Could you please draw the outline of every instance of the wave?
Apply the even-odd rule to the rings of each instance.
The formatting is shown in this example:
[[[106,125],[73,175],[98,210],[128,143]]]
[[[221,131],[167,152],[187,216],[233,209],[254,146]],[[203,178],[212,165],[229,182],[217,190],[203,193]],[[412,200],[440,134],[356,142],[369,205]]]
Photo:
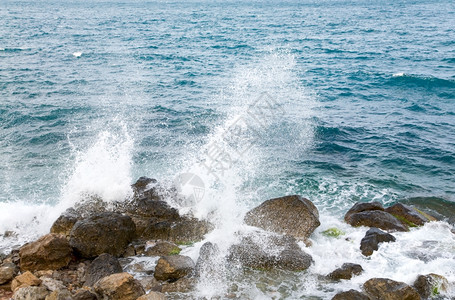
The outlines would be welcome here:
[[[388,83],[389,85],[400,86],[412,87],[433,88],[455,88],[455,80],[439,78],[431,76],[417,75],[402,73],[396,73],[389,79]]]

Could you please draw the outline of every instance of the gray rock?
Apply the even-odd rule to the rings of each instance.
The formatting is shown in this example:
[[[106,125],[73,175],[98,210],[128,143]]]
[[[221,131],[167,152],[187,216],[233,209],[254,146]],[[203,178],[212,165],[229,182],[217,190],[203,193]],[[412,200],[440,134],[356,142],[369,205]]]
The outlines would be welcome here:
[[[5,263],[0,266],[0,285],[11,281],[15,276],[16,275],[18,270],[16,265],[12,263]]]
[[[148,256],[165,256],[179,254],[181,250],[176,244],[166,241],[159,241],[153,246],[145,250],[144,254]]]
[[[413,285],[414,287],[423,299],[427,299],[432,298],[446,291],[447,291],[449,284],[448,280],[444,277],[440,275],[434,274],[425,275],[419,275]]]
[[[97,300],[97,298],[96,294],[91,292],[91,291],[84,289],[80,289],[76,291],[76,292],[73,296],[73,300]]]
[[[210,242],[205,242],[201,247],[199,252],[199,256],[196,263],[195,272],[196,276],[200,276],[202,274],[212,274],[216,277],[216,271],[220,268],[218,268],[216,260],[217,260],[220,253],[219,249],[217,245]]]
[[[425,224],[425,223],[430,221],[430,219],[419,212],[414,208],[410,206],[398,203],[386,208],[386,212],[390,213],[401,221],[407,226],[420,226]]]
[[[377,202],[364,203],[358,202],[345,214],[344,218],[347,223],[350,223],[350,219],[352,215],[358,213],[366,211],[373,211],[375,210],[384,211],[384,209],[381,203]]]
[[[23,287],[16,290],[13,296],[13,300],[44,300],[49,293],[49,292],[45,287],[41,286],[25,286],[27,287]]]
[[[297,239],[306,240],[320,224],[319,219],[319,214],[317,209],[312,202],[297,195],[293,195],[267,200],[257,207],[249,211],[245,217],[245,223],[251,226],[255,226],[265,230],[280,234],[284,234],[292,236]]]
[[[138,298],[137,300],[166,300],[167,298],[164,293],[150,291],[149,293]]]
[[[124,253],[125,249],[135,236],[136,226],[129,216],[122,215],[117,213],[105,212],[77,221],[71,230],[69,243],[81,257],[90,258],[95,257],[103,253],[108,253],[115,256],[119,256]]]
[[[106,276],[117,273],[122,273],[123,270],[117,258],[110,254],[104,253],[97,257],[88,267],[86,271],[86,277],[85,286],[93,286],[97,281]]]
[[[169,280],[174,281],[190,274],[194,271],[194,267],[195,267],[194,263],[190,257],[179,255],[174,255],[172,256],[164,256],[159,259],[155,269],[155,273],[154,275],[156,279],[164,281]]]
[[[335,295],[332,299],[333,300],[370,300],[370,298],[366,295],[358,291],[351,289],[351,290],[343,292],[341,292]]]
[[[68,238],[69,238],[71,230],[76,222],[83,217],[73,208],[69,208],[69,209],[62,213],[53,224],[50,230],[51,233],[61,234]]]
[[[376,228],[370,228],[366,233],[365,237],[361,240],[361,243],[360,248],[362,252],[363,255],[368,256],[372,255],[374,251],[378,250],[379,244],[379,243],[386,242],[393,242],[396,240],[394,236],[385,232],[382,231]]]
[[[390,214],[384,211],[376,210],[372,210],[368,211],[365,211],[353,214],[348,218],[348,224],[355,227],[361,226],[374,227],[389,231],[409,231],[409,229],[404,225],[396,218]]]
[[[363,268],[358,264],[348,263],[344,263],[341,267],[335,270],[326,276],[330,279],[335,280],[347,279],[345,280],[347,280],[351,279],[353,275],[358,275],[362,273],[363,272]]]

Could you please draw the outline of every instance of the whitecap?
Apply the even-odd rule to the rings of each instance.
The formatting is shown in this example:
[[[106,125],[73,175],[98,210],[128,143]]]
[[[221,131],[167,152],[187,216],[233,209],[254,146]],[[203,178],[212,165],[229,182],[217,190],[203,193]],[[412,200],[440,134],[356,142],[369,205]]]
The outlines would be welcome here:
[[[395,73],[391,76],[396,77],[401,77],[405,76],[405,73],[401,72],[399,73]]]
[[[74,52],[72,55],[75,57],[81,57],[82,53],[83,52]]]

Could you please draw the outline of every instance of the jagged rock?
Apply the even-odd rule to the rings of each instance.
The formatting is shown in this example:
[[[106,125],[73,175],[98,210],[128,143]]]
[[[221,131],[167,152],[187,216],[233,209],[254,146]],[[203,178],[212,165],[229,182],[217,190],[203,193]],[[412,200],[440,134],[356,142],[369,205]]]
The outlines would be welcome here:
[[[330,279],[334,280],[338,280],[345,279],[347,280],[351,279],[353,275],[358,275],[362,273],[363,272],[363,268],[358,264],[349,263],[345,263],[341,266],[342,267],[335,270],[326,276]]]
[[[5,263],[0,266],[0,285],[11,281],[17,273],[17,267],[15,264],[11,263]]]
[[[37,241],[29,243],[21,247],[19,252],[20,258],[20,266],[21,270],[27,270],[34,271],[41,270],[58,269],[67,266],[71,260],[72,254],[72,250],[67,240],[63,235],[53,234],[48,234],[38,239]]]
[[[11,289],[14,293],[17,289],[24,287],[31,286],[37,286],[41,284],[41,280],[39,279],[29,271],[15,277],[12,281],[11,285]]]
[[[185,277],[178,280],[174,282],[167,282],[163,284],[161,292],[166,293],[187,293],[191,291],[195,288],[197,282],[195,278],[189,278]]]
[[[77,221],[71,230],[69,243],[81,257],[90,258],[95,257],[103,253],[108,253],[119,257],[124,251],[127,245],[132,241],[135,236],[136,226],[129,216],[122,215],[118,213],[109,212],[105,212]]]
[[[138,298],[137,300],[166,300],[166,298],[165,294],[159,292],[155,292],[151,291],[149,293]]]
[[[133,191],[136,193],[142,193],[146,190],[148,185],[157,183],[156,179],[149,178],[144,176],[142,176],[132,185]]]
[[[14,292],[13,299],[16,300],[44,300],[49,293],[49,292],[45,287],[39,286],[27,286],[19,288]]]
[[[421,300],[420,296],[416,290],[412,287],[402,282],[392,281],[394,280],[383,278],[373,278],[364,283],[363,287],[368,296],[372,299],[389,300]]]
[[[71,230],[76,222],[80,219],[81,219],[81,215],[73,208],[69,208],[69,209],[62,213],[53,224],[50,230],[51,233],[60,234],[64,235],[67,238],[69,238]]]
[[[348,218],[348,224],[355,227],[361,226],[374,227],[389,231],[409,231],[408,227],[404,225],[396,218],[390,214],[384,211],[376,210],[369,211],[365,211],[353,214]]]
[[[46,296],[45,300],[73,300],[73,298],[71,292],[64,288],[63,289],[59,289],[52,292],[47,296]]]
[[[144,290],[139,282],[131,275],[127,273],[117,273],[105,277],[98,281],[94,286],[94,288],[100,299],[107,300],[135,300],[139,297],[145,294]]]
[[[153,246],[145,250],[144,254],[148,256],[163,256],[174,255],[179,254],[181,250],[176,244],[166,241],[159,241]]]
[[[123,270],[117,258],[110,254],[104,253],[99,256],[94,260],[92,262],[87,268],[85,278],[86,278],[85,285],[88,286],[93,286],[97,281],[106,276],[117,273],[122,273]]]
[[[191,217],[183,216],[175,219],[156,222],[155,218],[150,220],[142,235],[143,239],[165,240],[177,243],[187,243],[202,240],[205,234],[206,234],[212,229],[208,222]]]
[[[263,234],[257,233],[257,234],[246,236],[241,239],[241,242],[230,247],[229,251],[228,260],[236,262],[246,267],[257,269],[271,269],[275,268],[293,271],[301,271],[306,269],[311,265],[312,261],[311,256],[302,251],[300,247],[296,242],[295,238],[288,236],[284,236],[273,234]]]
[[[174,281],[183,277],[193,272],[195,266],[194,263],[190,257],[179,255],[175,255],[171,256],[164,256],[159,259],[155,268],[155,273],[154,275],[156,279],[164,281],[169,280]]]
[[[440,275],[431,273],[427,275],[419,275],[413,285],[422,298],[425,299],[431,298],[437,296],[442,292],[447,291],[449,285],[448,280],[444,277]]]
[[[47,277],[43,277],[39,279],[43,280],[42,281],[42,286],[46,287],[49,291],[53,292],[59,290],[64,290],[65,288],[65,287],[62,281]]]
[[[363,255],[368,256],[372,255],[374,251],[378,250],[379,244],[379,243],[386,242],[393,242],[396,240],[394,236],[388,233],[382,231],[377,228],[370,228],[366,233],[365,237],[361,240],[361,243],[360,248],[362,252]]]
[[[384,211],[384,208],[381,203],[377,202],[373,202],[365,203],[358,202],[350,209],[348,211],[345,215],[344,218],[347,223],[350,223],[350,219],[352,215],[362,212],[367,211],[372,211],[376,210],[380,211]]]
[[[161,288],[162,282],[158,281],[154,276],[146,276],[141,278],[140,277],[139,281],[143,287],[145,291],[152,291],[161,292]]]
[[[196,276],[200,276],[202,274],[212,274],[216,276],[216,272],[219,268],[214,260],[216,260],[219,254],[219,249],[217,245],[210,242],[206,242],[201,246],[195,268],[195,272]]]
[[[420,226],[425,224],[425,223],[430,221],[430,219],[426,217],[414,208],[400,203],[398,203],[386,208],[386,212],[390,213],[404,223],[404,225],[412,227],[415,226]]]
[[[91,291],[84,289],[80,289],[76,291],[76,292],[73,296],[73,300],[97,300],[97,298],[96,294],[91,292]]]
[[[319,219],[319,214],[317,209],[311,201],[302,197],[297,195],[293,195],[267,200],[257,207],[249,211],[245,217],[245,223],[251,226],[255,226],[263,229],[267,231],[271,231],[276,233],[290,235],[297,239],[306,240],[320,224]]]
[[[351,290],[343,292],[341,292],[335,295],[332,299],[333,300],[370,300],[370,298],[366,295],[358,291],[351,289]]]

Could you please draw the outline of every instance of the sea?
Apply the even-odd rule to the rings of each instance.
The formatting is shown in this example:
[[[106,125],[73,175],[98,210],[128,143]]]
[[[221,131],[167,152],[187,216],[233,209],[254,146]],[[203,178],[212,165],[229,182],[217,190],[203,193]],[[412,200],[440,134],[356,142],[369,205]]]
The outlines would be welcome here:
[[[196,260],[200,246],[209,240],[225,251],[247,227],[242,220],[246,212],[269,198],[298,194],[309,199],[318,207],[321,224],[311,237],[312,247],[303,247],[315,260],[309,270],[299,273],[250,271],[233,275],[221,267],[218,275],[203,277],[189,297],[204,299],[234,297],[241,299],[331,299],[338,291],[358,289],[371,277],[385,277],[411,284],[419,274],[437,273],[446,277],[451,284],[441,298],[455,297],[455,237],[453,230],[455,207],[455,2],[451,0],[268,0],[171,0],[167,1],[113,0],[0,0],[0,252],[7,252],[48,232],[54,220],[68,207],[96,198],[111,203],[131,198],[131,185],[141,176],[148,176],[169,187],[175,187],[188,201],[167,200],[181,211],[212,222],[216,227],[204,240],[182,250]],[[369,259],[362,256],[358,246],[367,228],[353,228],[343,222],[343,215],[356,202],[378,201],[386,206],[403,201],[437,213],[441,220],[404,233],[395,233],[397,242],[383,244]],[[347,262],[360,263],[365,271],[349,281],[327,282],[320,278]],[[321,232],[334,227],[345,233],[340,238],[327,237]]]

